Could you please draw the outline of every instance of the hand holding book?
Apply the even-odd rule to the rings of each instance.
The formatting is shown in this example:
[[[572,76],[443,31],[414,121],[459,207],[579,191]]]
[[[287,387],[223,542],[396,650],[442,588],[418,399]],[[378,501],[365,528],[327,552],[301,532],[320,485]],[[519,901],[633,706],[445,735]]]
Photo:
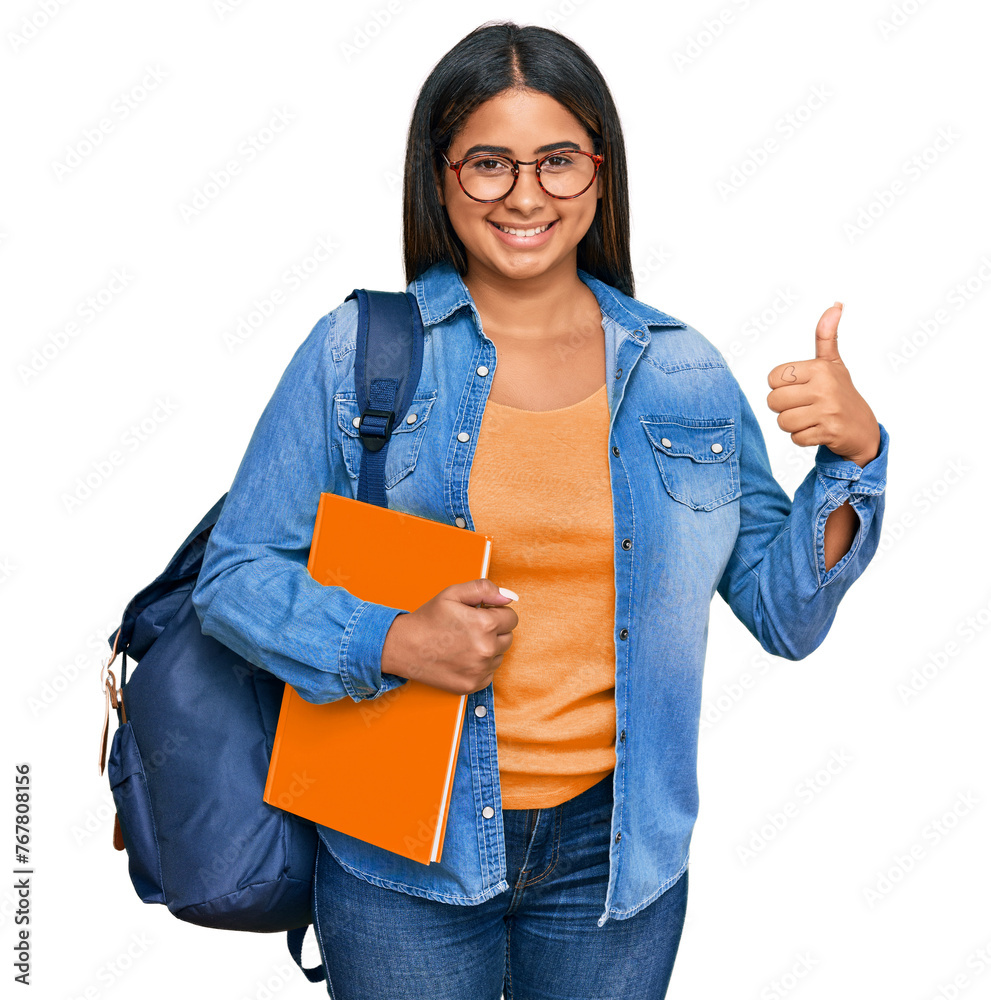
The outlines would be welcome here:
[[[382,653],[381,673],[408,678],[457,694],[472,694],[488,686],[512,641],[512,632],[519,623],[517,613],[506,605],[517,597],[512,592],[499,588],[490,579],[481,578],[448,586],[414,611],[396,617],[388,631]]]

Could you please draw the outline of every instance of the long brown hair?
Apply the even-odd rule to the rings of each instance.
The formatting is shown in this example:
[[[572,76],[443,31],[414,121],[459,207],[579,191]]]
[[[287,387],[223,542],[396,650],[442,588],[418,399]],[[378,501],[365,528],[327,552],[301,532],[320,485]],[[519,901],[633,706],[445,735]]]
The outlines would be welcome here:
[[[437,261],[448,259],[464,277],[468,270],[467,254],[437,196],[436,183],[444,164],[439,152],[448,149],[474,109],[505,89],[528,89],[548,94],[570,111],[593,137],[593,150],[606,156],[600,171],[603,189],[592,224],[577,246],[577,267],[634,297],[634,278],[630,255],[629,203],[624,142],[618,114],[606,82],[586,52],[572,40],[555,31],[540,26],[488,21],[464,37],[441,58],[422,85],[412,114],[407,139],[403,192],[403,250],[407,284]]]

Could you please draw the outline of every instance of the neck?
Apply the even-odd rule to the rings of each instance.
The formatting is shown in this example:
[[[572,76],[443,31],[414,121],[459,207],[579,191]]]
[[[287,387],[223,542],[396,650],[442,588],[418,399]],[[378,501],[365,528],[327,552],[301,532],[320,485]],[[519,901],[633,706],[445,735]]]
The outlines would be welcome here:
[[[566,330],[573,329],[578,318],[590,309],[589,297],[595,296],[579,277],[573,259],[533,277],[513,278],[487,268],[470,266],[464,281],[479,312],[486,335],[528,341],[555,340]]]

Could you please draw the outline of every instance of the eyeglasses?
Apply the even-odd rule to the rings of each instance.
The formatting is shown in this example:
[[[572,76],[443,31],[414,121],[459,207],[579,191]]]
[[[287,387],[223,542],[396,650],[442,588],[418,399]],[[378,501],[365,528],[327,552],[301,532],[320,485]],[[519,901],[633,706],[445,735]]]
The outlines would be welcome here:
[[[548,153],[534,161],[520,161],[509,157],[483,152],[462,159],[453,163],[441,152],[446,164],[455,172],[461,188],[468,197],[480,202],[497,202],[507,197],[515,187],[521,165],[535,165],[535,173],[541,189],[550,196],[559,199],[573,199],[584,193],[592,184],[604,159],[603,155],[572,149],[560,149]]]

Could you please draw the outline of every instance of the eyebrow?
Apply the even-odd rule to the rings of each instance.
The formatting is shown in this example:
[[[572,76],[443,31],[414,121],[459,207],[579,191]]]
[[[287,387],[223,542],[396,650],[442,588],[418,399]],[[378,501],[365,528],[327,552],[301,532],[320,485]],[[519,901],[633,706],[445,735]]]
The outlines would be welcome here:
[[[513,151],[508,147],[489,144],[476,144],[468,149],[463,155],[465,158],[479,152],[492,152],[509,155]],[[579,144],[569,140],[565,140],[559,142],[547,144],[534,149],[536,154],[540,154],[558,149],[567,148],[580,150]]]

